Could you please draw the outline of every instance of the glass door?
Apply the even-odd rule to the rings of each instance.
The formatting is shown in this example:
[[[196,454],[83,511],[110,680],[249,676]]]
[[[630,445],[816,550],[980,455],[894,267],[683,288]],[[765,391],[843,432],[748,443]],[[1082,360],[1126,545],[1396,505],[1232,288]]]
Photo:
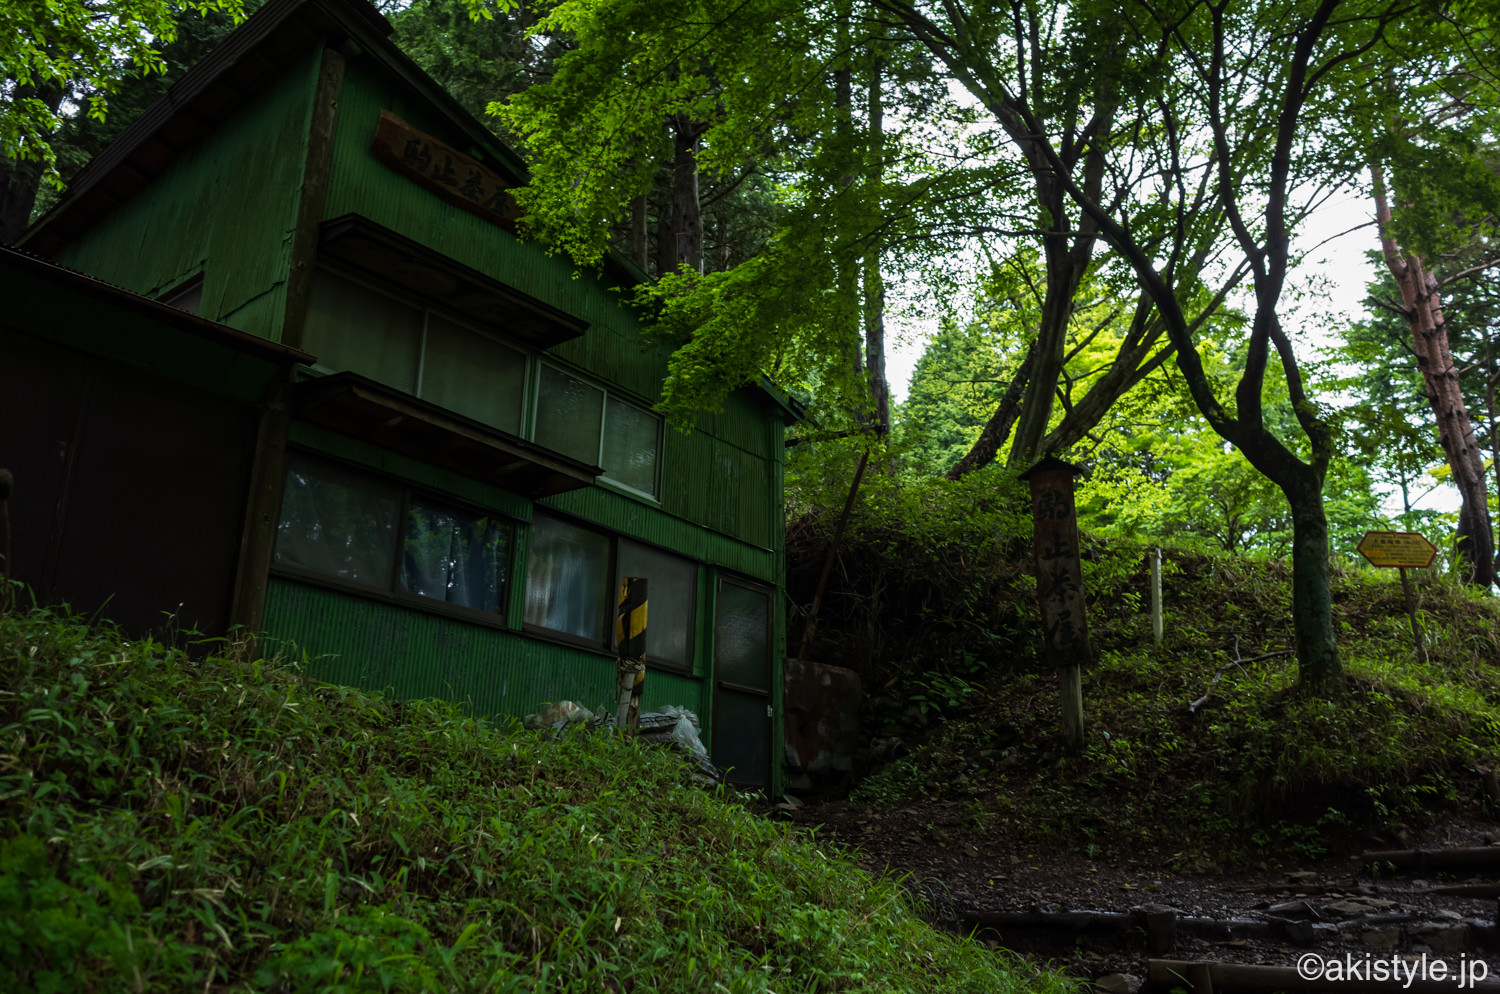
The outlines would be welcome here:
[[[720,581],[715,618],[713,760],[720,768],[728,769],[730,782],[763,789],[770,787],[771,737],[771,591],[727,578]]]

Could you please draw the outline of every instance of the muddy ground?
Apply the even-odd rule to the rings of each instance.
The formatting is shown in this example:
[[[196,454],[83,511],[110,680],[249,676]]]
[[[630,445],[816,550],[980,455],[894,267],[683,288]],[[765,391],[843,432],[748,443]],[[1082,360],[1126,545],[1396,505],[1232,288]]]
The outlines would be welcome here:
[[[1168,958],[1291,967],[1304,952],[1338,956],[1484,958],[1500,970],[1496,898],[1432,894],[1433,887],[1494,881],[1494,872],[1395,873],[1373,876],[1359,858],[1361,850],[1319,861],[1265,861],[1247,869],[1228,871],[1204,862],[1184,872],[1164,869],[1172,862],[1161,857],[1042,847],[1020,841],[1015,826],[967,824],[960,805],[933,804],[875,808],[830,799],[776,812],[813,831],[817,839],[852,851],[867,869],[898,873],[925,899],[937,924],[966,932],[1083,978],[1102,980],[1103,990],[1136,992],[1146,976],[1147,936],[1142,928],[1032,927],[1016,924],[1015,913],[1122,912],[1151,907],[1175,910],[1179,927]],[[1444,849],[1500,845],[1500,823],[1450,819],[1423,831],[1399,831],[1365,840],[1370,849]],[[986,914],[1005,913],[999,928],[983,927]],[[1221,930],[1205,921],[1257,923]]]

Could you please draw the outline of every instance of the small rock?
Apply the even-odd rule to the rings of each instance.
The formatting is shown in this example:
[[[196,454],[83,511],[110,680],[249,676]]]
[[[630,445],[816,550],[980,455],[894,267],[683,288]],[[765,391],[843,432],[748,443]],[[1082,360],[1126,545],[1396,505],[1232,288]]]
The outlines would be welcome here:
[[[1424,923],[1414,928],[1414,933],[1438,954],[1452,954],[1464,951],[1469,944],[1469,929],[1462,925],[1438,925],[1434,923]]]
[[[1399,946],[1401,939],[1401,933],[1399,928],[1388,928],[1365,932],[1361,937],[1362,944],[1368,947],[1376,949],[1394,949]]]
[[[1136,994],[1141,985],[1141,979],[1133,974],[1113,973],[1099,977],[1092,982],[1095,991],[1107,994]]]
[[[1301,871],[1297,871],[1286,873],[1286,880],[1292,883],[1311,883],[1316,881],[1318,875],[1316,871],[1306,870]]]
[[[1329,914],[1346,917],[1360,916],[1368,913],[1372,909],[1362,901],[1352,900],[1344,900],[1330,903],[1324,906],[1324,911]]]
[[[1322,917],[1306,900],[1280,903],[1272,905],[1265,910],[1271,914],[1289,918],[1306,919]]]
[[[1440,909],[1432,913],[1431,917],[1436,920],[1459,921],[1464,917],[1457,912],[1449,909]]]
[[[1290,941],[1299,945],[1305,945],[1313,942],[1316,935],[1314,922],[1283,919],[1278,921],[1278,926],[1284,936]]]

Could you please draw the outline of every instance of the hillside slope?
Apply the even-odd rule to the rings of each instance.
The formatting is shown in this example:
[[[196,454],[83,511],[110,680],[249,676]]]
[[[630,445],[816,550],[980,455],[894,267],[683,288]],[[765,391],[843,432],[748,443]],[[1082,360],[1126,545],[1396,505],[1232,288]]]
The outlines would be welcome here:
[[[294,667],[227,654],[200,659],[45,611],[0,615],[0,980],[5,991],[765,991],[1063,991],[1063,982],[923,925],[898,885],[817,849],[800,833],[749,814],[735,798],[696,789],[671,754],[585,733],[555,741],[511,727],[497,728],[436,702],[403,703],[302,679]]]

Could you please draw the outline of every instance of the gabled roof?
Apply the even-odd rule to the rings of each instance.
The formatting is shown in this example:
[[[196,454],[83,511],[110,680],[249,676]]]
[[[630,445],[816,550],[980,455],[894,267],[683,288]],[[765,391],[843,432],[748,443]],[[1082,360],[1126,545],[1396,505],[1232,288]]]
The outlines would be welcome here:
[[[146,110],[76,176],[61,200],[19,242],[32,252],[50,256],[121,203],[131,198],[161,174],[184,150],[201,140],[251,95],[321,41],[334,47],[367,53],[383,69],[401,78],[473,143],[478,159],[519,183],[525,180],[525,166],[517,153],[483,127],[447,92],[390,41],[393,26],[366,0],[271,0]]]

